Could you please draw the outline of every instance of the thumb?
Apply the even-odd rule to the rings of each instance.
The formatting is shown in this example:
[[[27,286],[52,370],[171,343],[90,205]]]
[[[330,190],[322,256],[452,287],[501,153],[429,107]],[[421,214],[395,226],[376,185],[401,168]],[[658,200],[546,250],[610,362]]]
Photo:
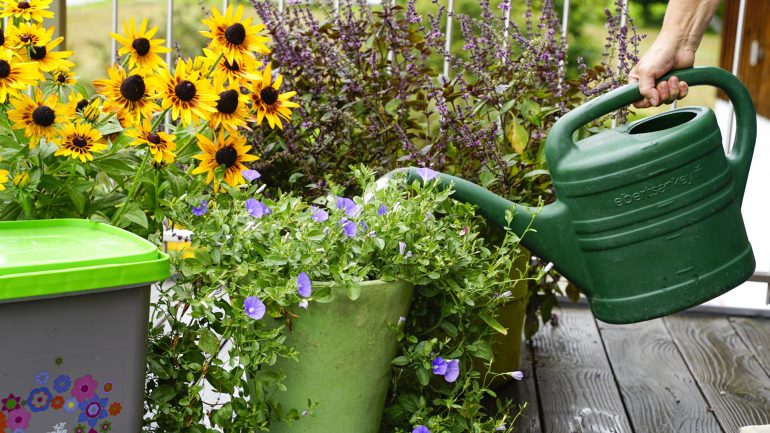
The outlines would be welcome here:
[[[647,73],[642,73],[639,77],[639,90],[642,96],[649,101],[652,106],[657,106],[660,100],[658,92],[655,86],[655,78],[653,74]]]

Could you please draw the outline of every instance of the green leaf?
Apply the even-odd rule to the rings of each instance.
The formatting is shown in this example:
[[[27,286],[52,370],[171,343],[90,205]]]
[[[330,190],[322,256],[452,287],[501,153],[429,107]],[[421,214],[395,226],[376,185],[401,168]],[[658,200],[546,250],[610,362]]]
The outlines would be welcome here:
[[[566,288],[566,293],[568,297],[573,303],[577,303],[579,301],[580,293],[579,289],[574,284],[570,283],[569,283]]]
[[[507,329],[500,324],[495,318],[486,314],[481,314],[480,316],[482,320],[499,333],[503,335],[507,335]]]
[[[441,322],[440,326],[448,336],[453,338],[457,336],[458,335],[458,331],[457,327],[453,324],[448,322]]]
[[[407,357],[402,355],[395,358],[390,362],[394,365],[401,366],[406,366],[408,363],[408,359]]]
[[[396,112],[401,103],[401,100],[397,99],[391,99],[385,106],[385,111],[390,114],[392,114]]]
[[[430,373],[427,369],[423,368],[419,368],[416,372],[417,378],[418,378],[418,382],[423,386],[427,386],[430,380]]]
[[[145,213],[138,206],[134,206],[123,214],[121,218],[136,224],[144,228],[148,228],[148,221]]]
[[[201,350],[210,354],[216,354],[219,350],[219,341],[216,335],[210,330],[206,328],[202,328],[199,332],[199,340],[198,345]]]
[[[73,184],[69,182],[64,182],[64,188],[68,196],[72,202],[78,212],[78,213],[82,214],[85,208],[85,202],[86,198],[81,192],[77,190]]]
[[[152,400],[162,403],[166,403],[170,401],[175,397],[177,393],[170,385],[162,384],[153,390],[151,396]]]

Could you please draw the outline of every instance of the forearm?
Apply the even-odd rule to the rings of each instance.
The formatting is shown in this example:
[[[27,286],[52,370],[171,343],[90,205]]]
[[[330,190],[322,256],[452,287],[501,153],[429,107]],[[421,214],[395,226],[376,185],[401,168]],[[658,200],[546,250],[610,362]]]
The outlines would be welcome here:
[[[683,49],[694,51],[697,49],[710,21],[714,15],[719,4],[719,0],[670,0],[665,15],[664,20],[659,39],[664,39],[667,43],[671,43],[675,44]]]

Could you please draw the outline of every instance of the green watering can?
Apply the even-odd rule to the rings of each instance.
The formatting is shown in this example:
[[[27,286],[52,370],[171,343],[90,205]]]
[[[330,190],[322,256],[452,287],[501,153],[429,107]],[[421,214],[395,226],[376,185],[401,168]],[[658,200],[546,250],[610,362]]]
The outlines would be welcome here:
[[[515,204],[465,180],[442,174],[437,175],[444,184],[454,183],[454,198],[478,205],[481,214],[497,225],[506,226],[505,211],[515,208],[511,229],[522,237],[523,244],[539,257],[552,262],[557,270],[581,289],[588,299],[595,317],[608,323],[632,323],[667,315],[699,304],[726,292],[748,279],[755,269],[755,262],[740,210],[756,137],[756,116],[750,95],[740,81],[731,74],[719,68],[703,67],[676,71],[672,73],[690,85],[711,85],[722,89],[735,105],[737,132],[733,151],[726,156],[723,149],[721,135],[714,113],[706,107],[688,107],[665,112],[574,142],[573,137],[578,129],[592,121],[641,99],[637,83],[629,84],[594,99],[566,114],[555,123],[547,138],[545,151],[557,200],[539,210]],[[410,179],[418,179],[417,169],[408,169]],[[530,225],[534,232],[525,233]]]

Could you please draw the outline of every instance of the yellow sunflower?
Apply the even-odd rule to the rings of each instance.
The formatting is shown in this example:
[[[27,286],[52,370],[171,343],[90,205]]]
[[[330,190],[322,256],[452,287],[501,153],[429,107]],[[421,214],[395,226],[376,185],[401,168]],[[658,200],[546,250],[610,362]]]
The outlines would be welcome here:
[[[40,89],[37,89],[34,100],[26,94],[22,94],[16,99],[11,100],[14,109],[8,111],[8,116],[10,120],[15,122],[13,127],[19,129],[24,129],[24,135],[30,139],[30,149],[37,146],[41,138],[45,138],[49,141],[56,141],[57,134],[56,127],[56,123],[66,123],[67,120],[61,111],[58,105],[58,99],[55,94],[48,96],[44,101]]]
[[[4,190],[6,189],[5,184],[6,182],[7,184],[9,177],[8,179],[9,171],[7,170],[0,170],[0,191]]]
[[[280,129],[284,128],[281,119],[289,120],[291,113],[290,108],[300,107],[297,103],[290,101],[290,98],[296,95],[296,91],[292,91],[284,93],[278,93],[283,80],[282,75],[278,75],[274,82],[271,85],[272,75],[271,66],[268,64],[264,69],[261,80],[253,81],[250,95],[253,103],[252,109],[256,114],[256,122],[259,126],[266,117],[270,127],[273,128],[277,125]]]
[[[50,42],[55,28],[46,29],[34,23],[23,23],[16,27],[9,28],[8,39],[8,45],[15,49],[20,49],[26,47],[44,46]]]
[[[146,73],[153,73],[154,71],[166,68],[166,63],[158,54],[170,52],[170,49],[164,46],[165,40],[159,39],[152,39],[157,31],[157,26],[147,30],[147,20],[143,19],[137,31],[134,18],[129,21],[124,21],[123,25],[125,36],[111,32],[111,36],[123,46],[118,51],[119,55],[129,54],[129,60],[128,67],[132,68],[136,67],[139,71]]]
[[[67,85],[71,86],[76,84],[77,80],[75,76],[72,72],[67,69],[63,69],[59,68],[51,71],[51,80],[53,84],[60,88]]]
[[[201,21],[209,27],[209,31],[199,31],[202,35],[212,39],[208,47],[215,52],[224,52],[224,57],[231,63],[238,61],[252,52],[269,55],[270,51],[265,44],[270,38],[258,35],[266,27],[261,24],[251,26],[251,18],[243,19],[243,6],[239,5],[234,15],[232,5],[227,8],[224,17],[217,9],[213,7],[213,18]]]
[[[239,91],[239,85],[237,81],[232,82],[226,87],[220,78],[215,83],[215,87],[218,97],[216,104],[216,112],[214,112],[209,120],[210,125],[214,130],[221,125],[231,133],[234,134],[238,127],[245,126],[249,113],[247,105],[248,101],[247,97]]]
[[[28,0],[24,1],[8,0],[2,0],[2,12],[0,12],[0,18],[8,18],[12,17],[16,19],[22,19],[26,21],[33,21],[42,22],[44,18],[54,18],[54,12],[47,10],[53,0]]]
[[[0,103],[4,103],[10,96],[14,96],[26,90],[29,86],[33,86],[37,84],[38,80],[42,78],[37,70],[37,66],[33,63],[23,63],[17,60],[18,59],[11,50],[0,48]]]
[[[205,56],[204,60],[208,70],[217,62],[213,72],[213,76],[215,80],[224,79],[230,82],[242,83],[262,79],[257,69],[263,65],[251,55],[244,56],[239,60],[235,60],[231,63],[225,58],[210,50],[204,47],[203,51]]]
[[[153,156],[153,162],[166,164],[174,162],[175,157],[174,150],[176,150],[175,135],[170,134],[160,131],[154,132],[150,121],[146,120],[140,124],[137,124],[135,128],[126,132],[126,134],[135,139],[128,145],[135,146],[145,144],[149,146],[150,151]]]
[[[240,135],[229,136],[225,137],[224,131],[221,131],[215,143],[204,135],[197,134],[198,144],[203,153],[194,156],[194,158],[200,160],[198,167],[192,171],[193,174],[207,173],[206,183],[211,183],[215,178],[215,170],[220,167],[224,168],[224,179],[227,184],[231,186],[239,185],[245,183],[241,172],[247,168],[243,163],[258,160],[258,157],[247,153],[252,147],[245,145],[245,138]]]
[[[60,149],[56,151],[54,155],[58,156],[62,155],[66,157],[70,156],[74,159],[78,159],[82,162],[93,160],[92,152],[99,152],[104,150],[108,147],[102,140],[103,138],[99,131],[88,124],[84,123],[68,123],[61,132],[61,138]]]
[[[15,30],[15,26],[9,22],[4,28],[0,28],[0,47],[8,49],[12,49],[13,48],[10,43],[10,36]]]
[[[65,38],[59,37],[44,45],[32,46],[29,50],[29,56],[26,55],[26,49],[24,57],[27,61],[36,62],[41,71],[48,72],[58,69],[68,69],[74,67],[74,63],[65,58],[72,56],[73,51],[53,51]]]
[[[217,99],[210,82],[206,79],[201,77],[200,72],[185,73],[185,62],[178,62],[173,77],[168,70],[164,70],[158,78],[159,95],[162,99],[162,108],[166,109],[170,107],[173,119],[181,118],[181,122],[185,125],[189,125],[199,118],[208,120],[212,113],[216,111],[215,107]]]
[[[132,122],[137,121],[141,118],[152,119],[153,113],[160,108],[154,99],[156,92],[156,80],[144,77],[135,71],[129,74],[118,64],[107,68],[109,79],[97,80],[93,82],[98,92],[106,98],[104,105],[105,109],[116,113],[125,111],[127,116]]]

